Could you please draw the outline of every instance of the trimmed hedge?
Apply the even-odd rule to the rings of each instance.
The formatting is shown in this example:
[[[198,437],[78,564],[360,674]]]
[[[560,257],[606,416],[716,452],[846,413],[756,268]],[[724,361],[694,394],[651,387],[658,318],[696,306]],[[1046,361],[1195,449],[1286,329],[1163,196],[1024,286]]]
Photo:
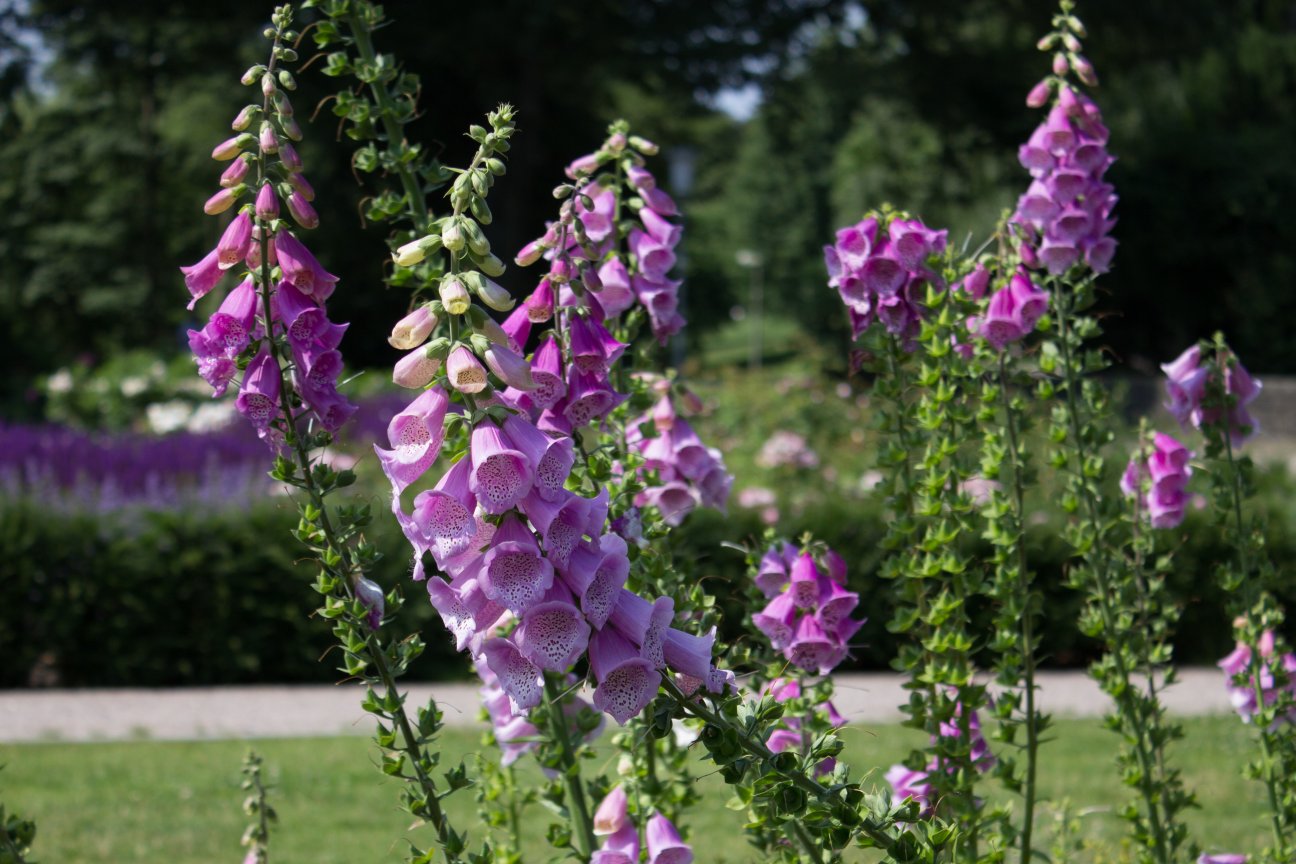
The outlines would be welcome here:
[[[104,517],[50,514],[29,503],[0,504],[0,570],[7,601],[0,606],[0,687],[55,682],[65,686],[157,686],[268,682],[329,682],[341,677],[326,654],[332,643],[327,624],[310,616],[318,598],[310,587],[314,575],[288,532],[297,519],[288,502],[270,502],[247,510],[209,513],[127,512]],[[896,652],[888,630],[891,588],[876,576],[882,525],[878,502],[867,497],[856,501],[818,500],[783,520],[788,537],[811,531],[834,546],[851,564],[851,588],[861,594],[861,614],[867,616],[850,669],[885,669]],[[1183,664],[1212,664],[1231,648],[1231,633],[1213,568],[1231,554],[1202,513],[1192,513],[1177,533],[1186,543],[1177,554],[1169,588],[1184,604],[1176,639],[1176,659]],[[722,542],[757,542],[763,530],[755,512],[738,509],[726,517],[710,511],[695,512],[671,538],[677,559],[722,600],[732,639],[741,636],[745,592],[743,556]],[[418,585],[408,580],[408,547],[392,520],[379,517],[367,537],[385,554],[376,577],[386,587],[402,584],[409,600],[393,626],[398,634],[421,628],[429,647],[411,674],[423,681],[465,675],[466,660],[456,653]],[[1044,654],[1052,665],[1079,666],[1094,657],[1094,645],[1075,629],[1081,598],[1062,583],[1067,550],[1052,523],[1030,528],[1030,557],[1045,595]],[[1296,561],[1296,536],[1291,515],[1292,487],[1284,473],[1263,475],[1260,505],[1269,524],[1267,543],[1276,562]],[[1280,592],[1287,609],[1296,609],[1296,587],[1289,581]],[[989,622],[989,608],[975,608],[973,614]]]

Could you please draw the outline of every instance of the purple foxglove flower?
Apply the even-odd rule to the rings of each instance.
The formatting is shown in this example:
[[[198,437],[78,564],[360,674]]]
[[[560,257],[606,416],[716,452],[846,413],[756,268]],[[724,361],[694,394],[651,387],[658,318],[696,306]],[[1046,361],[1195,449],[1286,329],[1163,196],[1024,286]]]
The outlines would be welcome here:
[[[505,420],[504,431],[512,445],[523,454],[534,467],[534,493],[549,502],[560,502],[564,489],[564,485],[574,462],[572,438],[552,438],[539,431],[532,423],[518,415],[511,415]]]
[[[307,346],[303,348],[294,346],[293,351],[296,368],[295,375],[304,398],[310,404],[336,394],[336,382],[342,370],[343,364],[340,352],[333,349],[325,349],[320,346]]]
[[[204,212],[208,215],[217,215],[226,211],[234,204],[246,189],[242,183],[234,187],[221,189],[210,197],[204,204]]]
[[[1144,467],[1138,458],[1133,458],[1128,463],[1119,482],[1119,488],[1126,497],[1134,497],[1142,493],[1142,482],[1145,476],[1145,471]]]
[[[1239,361],[1234,356],[1224,370],[1224,388],[1226,393],[1235,397],[1237,406],[1247,406],[1258,397],[1262,389],[1262,383],[1252,377]]]
[[[626,170],[626,178],[631,185],[640,190],[655,188],[657,184],[654,175],[646,169],[640,166],[630,165]]]
[[[261,186],[255,200],[255,211],[257,216],[264,221],[268,221],[278,218],[280,211],[279,201],[272,184],[267,182]]]
[[[1028,274],[1022,267],[1010,279],[1009,289],[1012,293],[1023,334],[1033,331],[1040,317],[1047,312],[1049,299],[1047,293],[1039,289],[1031,280]]]
[[[826,633],[813,616],[806,615],[797,624],[795,635],[785,650],[785,655],[791,663],[809,672],[820,674],[827,674],[846,656],[844,647]]]
[[[640,220],[648,234],[659,243],[669,248],[674,248],[679,242],[682,231],[681,226],[670,222],[661,214],[649,207],[644,207],[639,212]]]
[[[1246,864],[1249,860],[1248,856],[1244,854],[1234,853],[1223,853],[1207,854],[1203,853],[1197,860],[1196,864]]]
[[[595,207],[591,210],[587,210],[577,201],[578,216],[589,239],[595,243],[602,243],[612,232],[614,227],[613,220],[616,199],[614,193],[610,190],[602,190],[590,189],[589,194]]]
[[[207,341],[207,345],[218,350],[223,356],[234,359],[250,344],[255,324],[258,299],[254,284],[250,278],[245,280],[227,295],[202,332]]]
[[[775,650],[783,650],[791,644],[795,632],[796,608],[790,593],[784,592],[773,598],[762,611],[753,615],[753,623],[770,641]]]
[[[598,170],[599,164],[599,160],[597,154],[586,154],[572,161],[565,170],[566,175],[572,179],[576,179],[580,176],[590,174]]]
[[[1154,485],[1147,495],[1147,509],[1152,527],[1160,529],[1177,527],[1183,520],[1189,495],[1183,490],[1176,488],[1167,488]]]
[[[599,805],[594,815],[593,833],[597,836],[604,836],[614,834],[627,824],[628,820],[627,808],[628,798],[623,785],[617,785],[607,794]]]
[[[486,364],[495,375],[513,389],[523,391],[533,391],[537,386],[532,377],[530,367],[522,357],[508,348],[500,345],[490,345],[483,354]]]
[[[724,513],[726,508],[728,499],[732,490],[734,478],[722,464],[716,464],[699,480],[698,487],[702,506],[709,507]],[[712,455],[718,457],[719,451],[712,449]]]
[[[894,220],[889,229],[890,240],[903,266],[910,271],[918,270],[929,255],[944,252],[947,240],[947,232],[928,229],[920,220]]]
[[[777,544],[766,551],[760,562],[755,580],[757,586],[767,598],[773,598],[782,593],[789,581],[788,568],[782,552]]]
[[[313,188],[305,176],[300,173],[295,173],[290,175],[289,180],[290,185],[308,202],[313,202],[315,195]]]
[[[279,230],[274,237],[274,246],[284,278],[304,293],[323,303],[332,293],[338,277],[326,272],[308,249],[287,230]]]
[[[502,329],[508,340],[509,347],[518,353],[522,353],[530,335],[531,323],[525,306],[519,304],[505,320],[502,325]]]
[[[286,141],[280,144],[279,151],[279,157],[286,171],[290,174],[296,174],[302,171],[304,166],[300,156],[293,145]]]
[[[530,607],[521,617],[521,623],[514,635],[515,642],[523,655],[542,669],[560,672],[565,671],[576,662],[586,649],[591,631],[590,626],[573,603],[567,589],[560,583],[554,583],[549,595],[566,595],[566,599],[547,599]]]
[[[249,168],[250,160],[243,158],[236,158],[222,173],[219,182],[220,187],[229,188],[235,186],[243,182],[248,172]]]
[[[1038,249],[1038,254],[1041,261],[1052,275],[1060,275],[1064,273],[1080,259],[1080,253],[1075,244],[1064,240],[1047,237]]]
[[[1074,147],[1076,140],[1076,132],[1069,119],[1066,106],[1060,104],[1053,108],[1043,126],[1043,143],[1048,150],[1056,156],[1063,156]],[[1059,96],[1066,92],[1069,88],[1063,87]]]
[[[546,276],[539,283],[536,289],[522,304],[528,311],[528,318],[533,323],[545,323],[551,319],[554,311],[555,300],[551,280]]]
[[[220,266],[219,249],[214,249],[197,263],[187,267],[183,266],[179,268],[183,274],[186,286],[191,294],[192,299],[187,308],[192,310],[200,299],[212,290],[220,280],[225,273]]]
[[[318,228],[319,218],[317,212],[313,206],[300,192],[294,191],[287,200],[288,209],[294,220],[302,227],[308,229]]]
[[[500,685],[508,695],[515,713],[523,713],[540,704],[543,692],[543,676],[539,668],[524,657],[513,643],[501,636],[484,641],[481,650],[492,672],[497,676]]]
[[[648,821],[645,831],[646,840],[649,856],[649,864],[692,864],[694,856],[691,847],[684,843],[674,825],[660,813],[654,813]]]
[[[501,523],[492,540],[491,546],[484,555],[481,579],[482,588],[488,597],[500,603],[516,614],[521,615],[540,601],[553,584],[554,574],[552,565],[541,553],[539,546],[531,532],[515,516],[509,516]]]
[[[1108,272],[1117,247],[1117,241],[1109,237],[1105,237],[1089,245],[1085,252],[1085,260],[1088,265],[1095,273],[1102,274]]]
[[[599,323],[583,316],[571,316],[569,323],[569,341],[573,362],[579,371],[592,375],[606,375],[610,365],[620,358],[626,346],[617,340]]]
[[[245,211],[237,215],[226,228],[216,248],[218,255],[218,265],[221,270],[226,270],[240,263],[246,256],[252,241],[252,222],[250,217]]]
[[[901,800],[911,798],[917,802],[925,814],[930,807],[930,797],[933,791],[931,784],[927,782],[927,773],[923,771],[916,771],[898,763],[890,769],[884,777],[892,789],[894,798]]]
[[[597,272],[602,286],[598,293],[599,300],[608,319],[619,316],[632,306],[636,298],[631,286],[630,277],[621,258],[613,256],[601,265]]]
[[[606,838],[602,847],[594,853],[591,859],[591,864],[638,864],[640,852],[637,828],[627,819],[619,829]]]
[[[523,715],[518,715],[495,727],[494,734],[497,743],[501,749],[501,765],[506,767],[513,764],[523,755],[535,749],[538,745],[539,729]]]
[[[700,680],[706,680],[713,667],[712,659],[716,634],[714,628],[700,636],[688,633],[668,626],[664,631],[662,643],[666,665],[678,672]]]
[[[766,745],[772,752],[777,753],[788,751],[796,752],[800,750],[804,743],[804,738],[801,732],[790,729],[775,729],[766,741]]]
[[[1072,169],[1064,169],[1055,171],[1048,176],[1044,183],[1049,196],[1057,205],[1064,207],[1068,205],[1084,192],[1089,183],[1088,175],[1083,172]]]
[[[791,567],[789,594],[795,606],[801,609],[812,609],[817,606],[821,591],[821,583],[824,581],[811,555],[807,552],[802,552]]]
[[[189,347],[194,354],[200,376],[213,388],[213,399],[223,395],[237,371],[237,363],[224,355],[222,346],[212,344],[203,332],[195,330],[188,330]]]
[[[1018,201],[1016,213],[1017,219],[1033,224],[1036,228],[1041,228],[1060,213],[1061,207],[1053,198],[1044,183],[1036,179],[1031,184],[1027,191]]]
[[[1057,161],[1046,145],[1045,130],[1042,126],[1035,130],[1026,144],[1021,145],[1018,152],[1019,163],[1033,176],[1042,176],[1056,166]]]
[[[1000,351],[1009,343],[1020,339],[1025,335],[1017,303],[1016,295],[1009,286],[1004,286],[992,295],[986,314],[982,320],[980,333],[993,348]]]
[[[581,594],[581,608],[587,620],[596,628],[602,630],[609,620],[628,576],[629,566],[626,542],[616,535],[608,534],[600,538],[599,547],[601,558],[588,585]],[[574,552],[572,565],[568,570],[575,570],[579,559]]]
[[[562,351],[555,338],[551,335],[545,338],[534,354],[531,367],[531,376],[536,386],[530,395],[534,404],[541,409],[551,408],[567,395],[567,384],[562,371]]]
[[[433,357],[429,357],[425,348],[419,347],[411,351],[401,358],[394,366],[392,381],[399,386],[410,389],[422,389],[432,382],[440,366],[440,361]]]
[[[244,373],[243,383],[235,407],[259,430],[266,429],[279,415],[279,402],[281,383],[281,371],[266,346],[249,364]]]
[[[420,305],[400,320],[393,328],[392,333],[388,340],[389,344],[396,349],[406,351],[416,348],[425,342],[438,323],[436,316],[430,312],[427,305]]]
[[[1172,362],[1161,366],[1168,379],[1165,386],[1170,401],[1165,406],[1181,425],[1186,427],[1191,416],[1200,409],[1204,398],[1209,371],[1200,366],[1200,346],[1193,345]]]
[[[673,199],[666,193],[658,188],[654,187],[647,189],[641,189],[641,196],[644,200],[646,205],[663,216],[674,216],[679,215],[679,211]]]
[[[671,527],[678,527],[684,519],[699,503],[698,495],[686,484],[678,481],[672,481],[656,487],[649,488],[636,497],[636,506],[645,507],[654,506],[658,508],[664,522]]]
[[[654,238],[647,233],[636,228],[631,230],[629,237],[629,249],[638,262],[638,272],[652,281],[665,280],[669,271],[675,265],[676,257],[672,249]]]
[[[524,267],[529,266],[539,260],[544,251],[548,248],[548,244],[542,239],[538,239],[529,242],[519,251],[515,257],[515,263],[520,267]]]
[[[324,333],[329,323],[323,309],[309,296],[299,291],[289,282],[283,281],[277,285],[272,298],[272,309],[275,318],[284,325],[290,342],[294,347],[305,348],[316,342]]]
[[[1070,158],[1071,163],[1084,172],[1091,173],[1103,169],[1108,163],[1109,155],[1103,143],[1099,141],[1087,138],[1082,140],[1072,152]]]
[[[884,298],[895,296],[904,284],[908,275],[905,267],[892,243],[885,240],[873,248],[873,252],[860,270],[860,278],[866,291]]]
[[[660,597],[650,601],[622,588],[613,608],[609,623],[640,648],[640,655],[650,662],[655,669],[665,667],[663,643],[664,634],[674,617],[674,602],[670,597]]]
[[[1027,95],[1026,103],[1028,107],[1035,108],[1040,108],[1047,104],[1051,93],[1051,83],[1050,79],[1046,78],[1038,82]]]
[[[599,375],[584,373],[573,366],[568,369],[566,405],[563,410],[564,416],[577,428],[588,425],[595,421],[601,421],[607,414],[628,398],[615,391],[605,374]]]
[[[527,517],[544,538],[544,550],[560,570],[565,570],[583,535],[597,536],[603,528],[604,519],[608,518],[608,488],[603,486],[596,497],[583,497],[564,490],[555,501],[544,500],[542,496],[532,495],[527,498],[523,506]]]
[[[858,605],[859,600],[858,593],[847,591],[832,579],[826,580],[825,590],[819,599],[819,607],[816,614],[823,629],[828,632],[834,632]]]
[[[388,439],[392,449],[384,450],[375,443],[374,448],[384,472],[391,483],[394,494],[398,494],[422,476],[437,458],[444,435],[443,422],[449,403],[446,393],[438,387],[424,391],[402,411],[393,417],[388,426]]]
[[[463,345],[457,345],[450,353],[446,362],[446,372],[450,386],[462,393],[475,394],[484,391],[489,383],[486,370],[470,349]]]
[[[467,579],[457,588],[437,577],[426,580],[430,603],[438,612],[446,628],[455,639],[456,650],[462,651],[469,646],[476,635],[487,631],[506,611],[503,606],[487,598],[477,579]]]
[[[959,287],[974,300],[979,300],[984,297],[989,284],[990,276],[989,272],[983,264],[977,264],[975,268],[959,283]]]
[[[655,696],[661,683],[661,675],[648,661],[639,656],[637,649],[614,628],[607,627],[592,635],[589,646],[589,662],[598,684],[593,698],[596,709],[609,714],[621,725],[640,713]]]
[[[414,500],[411,524],[416,527],[418,537],[425,541],[439,566],[452,557],[468,551],[478,530],[473,514],[477,502],[469,487],[471,459],[461,457],[442,477],[434,489],[420,493]]]
[[[385,600],[382,590],[376,583],[362,576],[356,582],[354,586],[355,597],[367,608],[366,623],[371,630],[375,631],[379,629],[384,614]]]

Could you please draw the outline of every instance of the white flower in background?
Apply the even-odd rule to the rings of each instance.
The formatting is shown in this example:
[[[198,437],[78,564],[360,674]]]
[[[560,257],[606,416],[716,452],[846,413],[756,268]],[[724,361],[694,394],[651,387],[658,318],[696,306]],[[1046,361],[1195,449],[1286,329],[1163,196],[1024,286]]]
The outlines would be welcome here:
[[[146,408],[146,417],[149,428],[154,434],[165,434],[184,429],[188,423],[193,412],[190,403],[178,399],[166,402],[149,404]]]

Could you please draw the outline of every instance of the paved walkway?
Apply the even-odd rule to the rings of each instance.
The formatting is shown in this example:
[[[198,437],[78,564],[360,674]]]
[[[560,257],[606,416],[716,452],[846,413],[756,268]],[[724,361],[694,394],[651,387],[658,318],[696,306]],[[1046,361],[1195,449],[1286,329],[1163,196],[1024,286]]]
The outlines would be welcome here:
[[[356,686],[256,686],[172,689],[0,690],[0,742],[60,741],[229,739],[347,735],[369,735],[373,726],[358,706],[362,694]],[[907,700],[897,675],[877,673],[838,675],[836,704],[841,712],[855,723],[887,723],[901,718],[895,706]],[[1042,708],[1064,718],[1101,716],[1109,702],[1082,672],[1045,672],[1040,674]],[[1181,669],[1180,681],[1163,695],[1169,712],[1182,716],[1230,712],[1222,673],[1213,668]],[[425,704],[430,695],[436,698],[449,725],[468,726],[478,723],[478,699],[475,684],[410,685],[407,705]]]

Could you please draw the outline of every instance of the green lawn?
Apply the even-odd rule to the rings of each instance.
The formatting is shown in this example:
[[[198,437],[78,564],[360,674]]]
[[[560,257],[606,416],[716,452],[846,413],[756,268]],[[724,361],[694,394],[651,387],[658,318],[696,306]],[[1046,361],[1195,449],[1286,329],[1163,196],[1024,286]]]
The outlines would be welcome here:
[[[245,822],[240,810],[239,767],[247,742],[140,743],[9,745],[0,750],[0,801],[40,823],[35,851],[42,862],[207,864],[242,860],[238,840]],[[257,741],[281,820],[272,838],[273,862],[312,864],[400,861],[409,817],[398,810],[395,784],[375,770],[370,746],[362,737]],[[1239,777],[1241,761],[1250,755],[1248,729],[1231,717],[1187,721],[1187,737],[1173,753],[1203,806],[1189,817],[1194,835],[1211,850],[1255,851],[1264,840],[1260,789]],[[1084,833],[1098,847],[1082,861],[1116,861],[1122,824],[1110,811],[1127,796],[1113,777],[1114,734],[1101,729],[1098,721],[1059,721],[1042,763],[1042,785],[1047,796],[1069,798],[1074,812],[1084,812]],[[699,863],[751,861],[756,858],[741,840],[743,816],[724,809],[724,785],[714,775],[701,780],[705,801],[689,819]],[[872,730],[854,726],[845,731],[848,759],[859,771],[874,765],[876,778],[914,742],[913,731],[886,725]],[[481,825],[470,790],[450,798],[449,809],[456,821],[479,839]],[[550,853],[542,843],[548,812],[537,807],[528,813],[529,861],[544,861]],[[479,750],[476,733],[453,729],[443,736],[448,761]],[[591,767],[611,771],[614,766],[604,752]],[[417,843],[430,844],[427,828],[412,834]],[[524,783],[539,775],[526,759]]]

